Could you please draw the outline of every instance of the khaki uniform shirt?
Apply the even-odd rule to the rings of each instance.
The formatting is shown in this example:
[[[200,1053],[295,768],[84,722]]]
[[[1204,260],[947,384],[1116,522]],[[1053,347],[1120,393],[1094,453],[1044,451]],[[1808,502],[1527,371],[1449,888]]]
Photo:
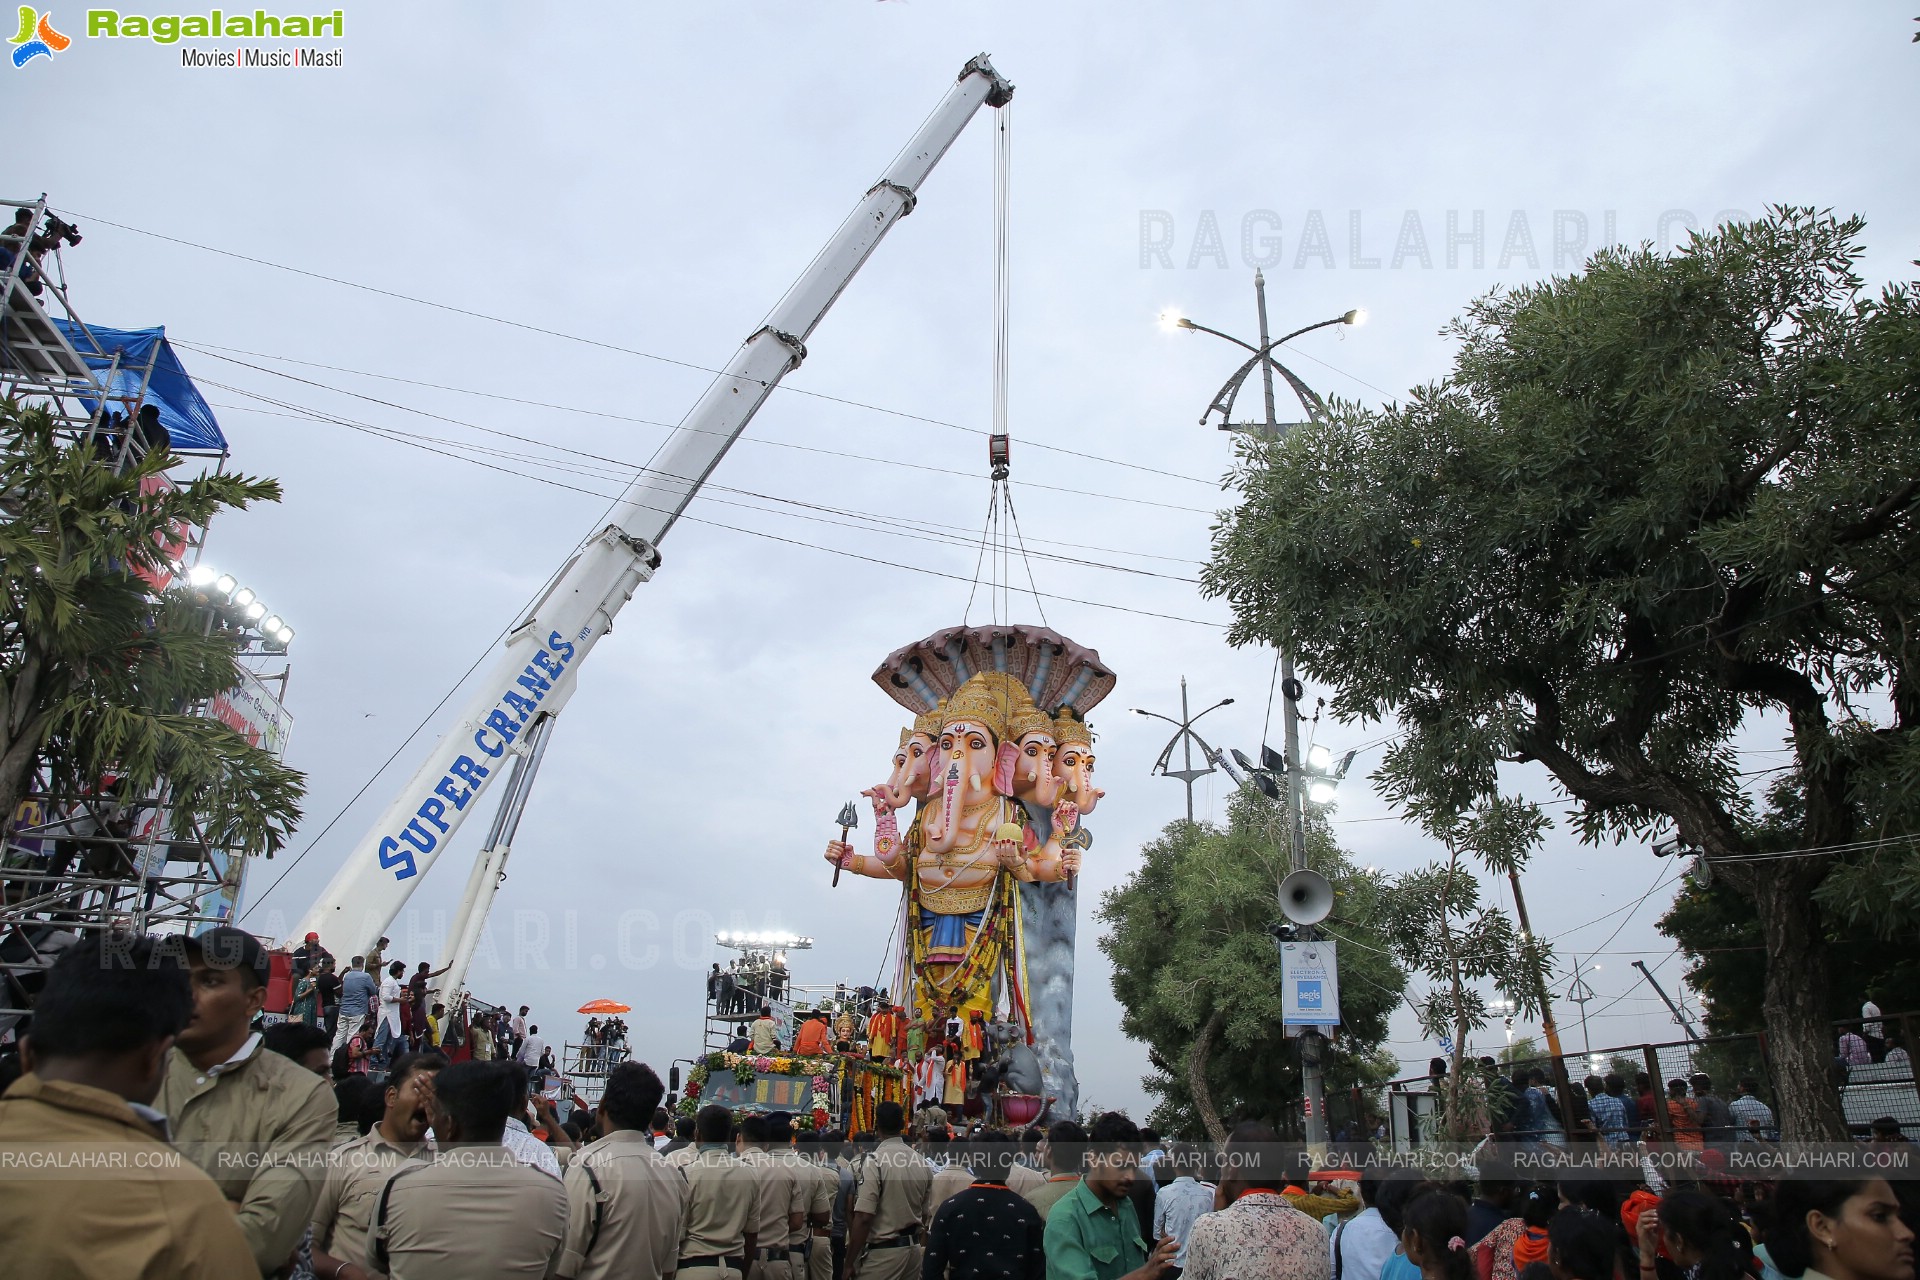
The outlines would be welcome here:
[[[558,1179],[519,1163],[510,1151],[498,1146],[464,1146],[437,1154],[433,1162],[409,1162],[390,1175],[384,1187],[387,1203],[384,1226],[376,1218],[362,1265],[383,1270],[395,1280],[472,1280],[476,1277],[547,1277],[557,1274],[567,1222],[567,1196]]]
[[[658,1156],[647,1133],[621,1129],[576,1151],[563,1177],[568,1203],[567,1231],[558,1275],[589,1280],[659,1276],[675,1271],[681,1230],[691,1195],[685,1175]]]
[[[926,1225],[929,1220],[929,1202],[933,1174],[923,1159],[898,1136],[886,1138],[856,1164],[855,1212],[874,1214],[868,1241],[889,1239]]]
[[[1024,1196],[1029,1189],[1040,1186],[1046,1182],[1047,1175],[1024,1165],[1017,1163],[1010,1168],[1007,1183],[1009,1189]]]
[[[809,1199],[810,1183],[796,1161],[789,1161],[780,1153],[756,1148],[748,1152],[745,1159],[759,1180],[760,1192],[756,1232],[756,1247],[762,1251],[770,1249],[783,1250],[805,1238],[805,1231],[795,1232],[790,1229],[790,1215],[797,1213],[804,1217]]]
[[[693,1161],[699,1155],[699,1148],[697,1144],[689,1144],[664,1155],[664,1160],[670,1165],[683,1169]]]
[[[328,1082],[281,1055],[264,1051],[257,1033],[228,1061],[201,1072],[177,1047],[170,1051],[166,1075],[155,1106],[169,1117],[175,1147],[213,1178],[227,1199],[240,1205],[235,1215],[261,1272],[270,1274],[284,1267],[311,1219],[337,1118],[337,1104]]]
[[[972,1186],[975,1180],[971,1171],[965,1164],[955,1162],[947,1164],[934,1174],[930,1189],[925,1225],[931,1225],[932,1217],[947,1199]]]
[[[745,1233],[756,1230],[760,1214],[760,1182],[757,1171],[719,1146],[685,1148],[697,1152],[683,1167],[689,1186],[689,1198],[678,1249],[678,1257],[741,1256]]]
[[[1078,1186],[1081,1180],[1079,1175],[1055,1175],[1048,1176],[1046,1180],[1021,1192],[1023,1196],[1036,1206],[1044,1220],[1048,1219],[1054,1205]]]
[[[29,1073],[15,1082],[0,1100],[0,1257],[0,1269],[11,1275],[97,1280],[136,1276],[146,1280],[176,1280],[255,1276],[260,1270],[225,1198],[205,1174],[170,1150],[158,1126],[141,1117],[121,1095],[82,1085],[44,1081]],[[26,1166],[34,1158],[75,1161],[71,1169]]]
[[[809,1191],[807,1209],[808,1225],[802,1234],[811,1234],[816,1230],[824,1234],[829,1228],[834,1200],[839,1192],[839,1177],[836,1167],[830,1164],[803,1161],[803,1165],[812,1177],[812,1185]]]
[[[329,1151],[326,1175],[312,1214],[312,1246],[342,1260],[360,1264],[375,1211],[378,1195],[391,1172],[422,1153],[422,1144],[398,1145],[384,1138],[377,1128]]]

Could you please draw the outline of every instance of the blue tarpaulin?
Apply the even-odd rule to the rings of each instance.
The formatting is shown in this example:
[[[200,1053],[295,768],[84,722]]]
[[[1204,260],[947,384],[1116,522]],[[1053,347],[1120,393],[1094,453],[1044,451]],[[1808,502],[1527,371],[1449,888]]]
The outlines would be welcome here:
[[[138,397],[146,380],[144,403],[156,405],[174,451],[225,453],[228,443],[211,410],[166,339],[164,327],[124,330],[79,324],[55,317],[53,322],[90,368],[105,379],[110,368],[115,369],[108,380],[109,404],[115,411],[126,412],[124,407],[112,403],[117,397]],[[83,400],[91,411],[98,406]]]

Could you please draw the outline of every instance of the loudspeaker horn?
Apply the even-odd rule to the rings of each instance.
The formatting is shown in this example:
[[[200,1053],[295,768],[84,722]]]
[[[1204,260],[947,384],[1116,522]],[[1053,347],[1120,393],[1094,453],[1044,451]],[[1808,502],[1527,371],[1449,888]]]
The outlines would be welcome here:
[[[1334,892],[1328,880],[1317,872],[1304,868],[1292,872],[1281,881],[1279,893],[1281,910],[1288,920],[1296,924],[1315,924],[1327,918],[1334,904]]]

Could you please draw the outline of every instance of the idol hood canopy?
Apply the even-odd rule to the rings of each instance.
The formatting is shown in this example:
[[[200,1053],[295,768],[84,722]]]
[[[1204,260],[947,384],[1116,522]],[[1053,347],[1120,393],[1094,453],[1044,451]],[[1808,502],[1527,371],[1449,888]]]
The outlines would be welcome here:
[[[1103,664],[1097,653],[1046,627],[1021,624],[947,627],[889,654],[871,678],[895,701],[918,717],[933,713],[974,677],[984,673],[1001,673],[1023,687],[1035,706],[1051,713],[1069,706],[1081,719],[1110,693],[1117,679]]]

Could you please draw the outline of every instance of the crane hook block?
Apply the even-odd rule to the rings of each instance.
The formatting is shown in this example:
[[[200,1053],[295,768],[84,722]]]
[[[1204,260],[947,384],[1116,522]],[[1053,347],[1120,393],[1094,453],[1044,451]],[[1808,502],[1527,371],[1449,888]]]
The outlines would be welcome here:
[[[991,479],[998,481],[1007,479],[1010,473],[1010,437],[1006,435],[989,435],[989,458]]]

